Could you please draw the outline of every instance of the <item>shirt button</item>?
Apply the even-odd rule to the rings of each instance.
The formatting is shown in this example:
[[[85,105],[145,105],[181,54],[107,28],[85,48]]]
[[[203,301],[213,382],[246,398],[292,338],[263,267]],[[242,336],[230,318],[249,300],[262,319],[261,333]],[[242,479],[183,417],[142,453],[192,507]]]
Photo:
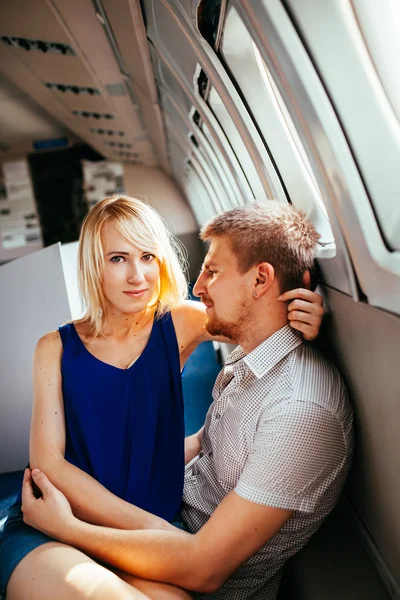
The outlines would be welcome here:
[[[216,420],[220,419],[221,416],[220,413],[216,413],[215,415],[215,419],[218,419]]]

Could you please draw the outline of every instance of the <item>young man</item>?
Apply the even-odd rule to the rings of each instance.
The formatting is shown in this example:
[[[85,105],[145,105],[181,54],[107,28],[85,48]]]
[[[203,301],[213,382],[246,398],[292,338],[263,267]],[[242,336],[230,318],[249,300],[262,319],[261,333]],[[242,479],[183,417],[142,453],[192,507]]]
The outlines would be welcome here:
[[[288,207],[271,201],[265,205],[235,209],[214,218],[202,231],[202,238],[212,242],[194,291],[207,307],[206,328],[210,333],[227,337],[239,346],[228,359],[215,384],[212,403],[203,430],[187,440],[186,451],[187,465],[181,519],[188,533],[166,523],[160,528],[158,517],[153,529],[143,529],[125,531],[91,525],[75,518],[65,497],[49,482],[44,473],[33,471],[31,476],[43,493],[43,499],[35,500],[29,470],[25,474],[23,494],[24,519],[27,523],[117,569],[121,578],[146,592],[143,598],[162,598],[162,593],[141,586],[141,579],[167,583],[189,591],[179,597],[212,598],[216,600],[274,599],[278,589],[281,569],[286,560],[305,544],[337,502],[350,465],[352,446],[352,416],[344,386],[336,369],[321,358],[311,346],[304,343],[300,334],[288,326],[286,305],[279,300],[282,293],[301,285],[305,271],[312,271],[318,234],[306,218]]]

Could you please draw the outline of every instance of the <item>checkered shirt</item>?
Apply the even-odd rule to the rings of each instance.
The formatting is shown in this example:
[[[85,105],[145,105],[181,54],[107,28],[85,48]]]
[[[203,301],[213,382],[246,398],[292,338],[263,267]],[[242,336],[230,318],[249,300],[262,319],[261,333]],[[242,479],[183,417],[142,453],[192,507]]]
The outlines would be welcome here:
[[[323,359],[310,344],[304,344],[300,335],[286,325],[247,355],[239,346],[233,351],[216,381],[213,392],[213,402],[207,414],[201,452],[186,468],[182,518],[190,531],[197,532],[207,521],[217,506],[231,490],[250,502],[294,511],[293,515],[280,531],[252,557],[243,564],[218,592],[211,594],[196,594],[196,599],[231,600],[275,600],[280,581],[282,567],[286,560],[303,547],[338,501],[350,464],[353,444],[352,429],[352,414],[344,385],[336,368]]]

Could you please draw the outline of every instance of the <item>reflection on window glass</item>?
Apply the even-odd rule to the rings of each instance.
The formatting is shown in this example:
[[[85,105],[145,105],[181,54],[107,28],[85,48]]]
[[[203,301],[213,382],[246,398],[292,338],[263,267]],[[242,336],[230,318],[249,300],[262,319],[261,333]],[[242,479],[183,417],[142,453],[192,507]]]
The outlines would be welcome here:
[[[278,89],[256,45],[252,41],[252,47],[258,67],[262,76],[263,82],[278,115],[280,119],[282,127],[286,135],[292,149],[302,169],[314,198],[325,217],[329,220],[325,206],[321,198],[320,192],[305,151],[302,143],[287,109]]]

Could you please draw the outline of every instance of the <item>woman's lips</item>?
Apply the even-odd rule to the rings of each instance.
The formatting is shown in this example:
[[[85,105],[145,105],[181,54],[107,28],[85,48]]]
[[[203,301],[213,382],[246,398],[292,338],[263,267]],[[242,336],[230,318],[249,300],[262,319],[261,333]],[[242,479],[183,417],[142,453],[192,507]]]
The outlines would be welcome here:
[[[139,297],[143,295],[147,290],[148,289],[143,289],[145,290],[126,291],[122,292],[125,294],[132,297]]]

